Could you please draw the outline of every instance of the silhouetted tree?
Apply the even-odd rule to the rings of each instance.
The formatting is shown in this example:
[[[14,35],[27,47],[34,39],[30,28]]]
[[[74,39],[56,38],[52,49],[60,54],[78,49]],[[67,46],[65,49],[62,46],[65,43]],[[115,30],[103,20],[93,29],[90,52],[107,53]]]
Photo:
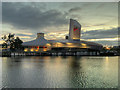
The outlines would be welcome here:
[[[10,46],[10,50],[13,51],[16,49],[22,49],[22,45],[23,41],[19,39],[21,38],[17,37],[15,39],[15,34],[13,34],[9,33],[7,37],[7,35],[5,35],[1,38],[4,40],[4,44],[3,42],[2,46],[8,48],[6,47]]]
[[[7,48],[7,44],[5,42],[2,44],[2,48]]]
[[[16,38],[14,43],[14,47],[17,49],[22,49],[22,45],[23,41],[19,39],[21,38],[17,37]]]

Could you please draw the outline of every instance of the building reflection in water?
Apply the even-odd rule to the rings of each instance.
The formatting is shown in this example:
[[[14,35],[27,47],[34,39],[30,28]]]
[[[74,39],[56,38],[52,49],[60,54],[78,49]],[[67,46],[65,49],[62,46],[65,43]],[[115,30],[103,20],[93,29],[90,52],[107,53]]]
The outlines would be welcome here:
[[[35,56],[31,57],[21,57],[3,58],[2,62],[3,64],[2,72],[3,80],[3,87],[15,88],[82,88],[86,87],[90,88],[94,87],[116,87],[118,83],[117,82],[117,63],[118,65],[117,60],[113,60],[118,58],[112,57],[90,57],[70,56],[51,56],[53,57],[45,56]]]
[[[73,87],[83,88],[85,86],[83,84],[85,83],[84,79],[85,81],[85,77],[84,72],[82,68],[83,68],[82,65],[82,59],[81,58],[83,57],[78,56],[76,57],[71,57],[69,63],[69,68],[68,73],[69,85],[71,86],[68,86],[72,88]]]

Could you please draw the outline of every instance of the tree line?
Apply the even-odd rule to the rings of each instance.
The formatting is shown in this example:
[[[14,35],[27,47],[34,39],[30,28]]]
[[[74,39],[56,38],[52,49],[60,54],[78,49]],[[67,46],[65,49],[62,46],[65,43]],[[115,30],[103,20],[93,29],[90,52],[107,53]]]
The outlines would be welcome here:
[[[19,50],[23,50],[23,46],[22,45],[23,41],[18,37],[15,37],[15,34],[13,34],[9,33],[8,35],[4,35],[2,38],[4,42],[2,44],[2,48],[10,48],[11,51]]]

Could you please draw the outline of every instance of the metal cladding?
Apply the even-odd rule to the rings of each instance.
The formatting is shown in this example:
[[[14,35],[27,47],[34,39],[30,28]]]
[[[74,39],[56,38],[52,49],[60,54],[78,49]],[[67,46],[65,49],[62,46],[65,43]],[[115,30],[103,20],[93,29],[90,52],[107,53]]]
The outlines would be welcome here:
[[[25,42],[21,45],[25,46],[43,46],[47,44],[48,43],[50,42],[44,38],[44,34],[39,33],[38,32],[37,37],[36,39],[31,41]]]
[[[80,40],[81,30],[81,26],[76,20],[70,19],[70,23],[69,32],[69,40]]]

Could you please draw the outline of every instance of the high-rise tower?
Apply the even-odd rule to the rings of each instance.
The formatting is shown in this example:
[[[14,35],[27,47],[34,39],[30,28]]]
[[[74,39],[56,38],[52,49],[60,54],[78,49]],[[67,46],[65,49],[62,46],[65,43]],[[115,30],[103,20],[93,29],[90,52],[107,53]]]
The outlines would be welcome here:
[[[81,26],[76,20],[70,19],[70,23],[69,32],[69,40],[80,40],[81,28]]]

